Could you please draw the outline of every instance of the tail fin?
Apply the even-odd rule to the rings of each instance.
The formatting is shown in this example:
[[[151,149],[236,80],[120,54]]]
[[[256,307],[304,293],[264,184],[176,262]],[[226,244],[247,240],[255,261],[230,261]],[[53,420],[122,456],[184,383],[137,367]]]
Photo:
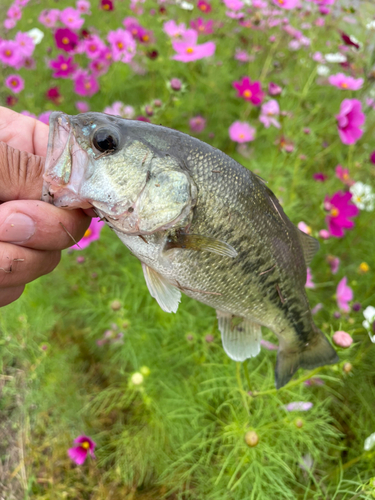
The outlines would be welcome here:
[[[308,344],[297,345],[294,349],[279,349],[275,372],[275,378],[276,388],[278,389],[287,384],[294,374],[300,368],[311,369],[328,364],[334,364],[340,360],[336,352],[330,344],[324,334],[313,324],[314,331],[311,340]]]

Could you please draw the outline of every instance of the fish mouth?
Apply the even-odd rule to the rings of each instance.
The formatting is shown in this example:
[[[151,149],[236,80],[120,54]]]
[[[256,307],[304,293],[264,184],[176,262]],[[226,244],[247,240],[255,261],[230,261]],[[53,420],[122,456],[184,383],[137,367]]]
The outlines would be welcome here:
[[[58,207],[71,209],[78,208],[90,208],[92,204],[83,200],[79,195],[80,188],[85,175],[89,160],[87,154],[79,145],[74,134],[74,130],[69,116],[61,112],[53,112],[50,116],[50,124],[47,153],[43,178],[44,180],[42,196],[42,200],[53,204]],[[74,169],[73,166],[73,157],[74,159]]]

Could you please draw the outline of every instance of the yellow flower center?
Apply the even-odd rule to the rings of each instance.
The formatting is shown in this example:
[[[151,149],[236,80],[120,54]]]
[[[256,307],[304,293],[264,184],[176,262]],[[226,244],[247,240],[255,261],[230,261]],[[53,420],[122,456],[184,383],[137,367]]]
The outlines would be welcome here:
[[[92,85],[91,84],[90,82],[86,82],[84,85],[84,86],[86,89],[90,89]]]
[[[208,9],[207,8],[205,4],[204,4],[200,6],[200,10],[204,11]]]
[[[348,180],[349,178],[349,176],[346,172],[345,174],[344,172],[343,177],[344,180]]]
[[[366,262],[362,262],[359,267],[361,271],[365,273],[369,271],[370,267],[369,266]]]
[[[5,55],[7,56],[11,56],[12,55],[12,51],[8,49],[5,51]]]
[[[108,10],[109,9],[109,5],[108,4],[104,4],[106,5],[103,5],[103,9]]]
[[[198,27],[199,32],[200,31],[204,31],[204,25],[203,27],[202,25]]]
[[[332,208],[330,212],[331,216],[333,217],[337,217],[339,214],[339,210],[336,208]]]
[[[248,89],[244,91],[243,94],[244,97],[249,98],[252,96],[252,92]]]
[[[240,135],[239,133],[239,138],[242,139],[246,136],[242,133]]]
[[[95,44],[91,44],[89,47],[89,50],[93,52],[95,51],[97,47],[96,46]]]
[[[87,229],[84,235],[84,238],[87,238],[91,236],[92,232],[92,231],[91,229]]]
[[[62,43],[66,45],[67,44],[69,43],[69,38],[67,37],[63,37],[62,39]]]
[[[68,69],[68,65],[66,63],[62,63],[64,64],[61,64],[61,69],[63,70],[67,70]]]
[[[348,84],[346,82],[342,82],[341,85],[342,88],[348,88]]]
[[[83,441],[85,442],[81,443],[81,447],[87,450],[90,448],[90,443],[87,441]]]
[[[280,5],[283,5],[285,2],[285,0],[277,0]]]
[[[74,19],[70,17],[71,18],[68,18],[69,23],[70,22],[73,22],[74,20]]]
[[[124,46],[122,42],[118,42],[117,45],[118,48],[121,49],[124,47]]]
[[[18,83],[17,80],[13,79],[12,81],[11,79],[11,85],[14,87],[16,87]]]
[[[148,41],[149,40],[149,36],[147,35],[143,35],[142,38],[143,41]]]
[[[190,54],[194,52],[194,49],[191,47],[189,47],[186,49],[186,53]]]

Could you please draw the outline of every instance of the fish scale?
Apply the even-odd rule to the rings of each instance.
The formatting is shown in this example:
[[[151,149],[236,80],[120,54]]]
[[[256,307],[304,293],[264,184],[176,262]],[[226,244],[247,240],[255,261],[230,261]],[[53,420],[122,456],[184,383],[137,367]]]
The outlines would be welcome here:
[[[164,127],[97,113],[88,113],[73,117],[53,112],[50,119],[50,133],[45,176],[45,196],[53,194],[52,202],[57,206],[93,206],[135,256],[141,261],[146,281],[151,294],[166,312],[177,312],[181,292],[216,309],[224,348],[229,356],[238,361],[257,355],[260,349],[261,325],[268,327],[279,337],[279,349],[275,373],[277,388],[287,383],[299,367],[310,368],[336,362],[338,358],[334,350],[320,330],[314,324],[304,287],[306,280],[306,266],[318,247],[317,241],[299,231],[286,216],[276,197],[263,180],[224,153],[188,135]],[[66,145],[74,137],[73,154]],[[102,143],[95,143],[99,130]],[[105,137],[112,149],[105,150]],[[70,169],[70,180],[65,181]]]

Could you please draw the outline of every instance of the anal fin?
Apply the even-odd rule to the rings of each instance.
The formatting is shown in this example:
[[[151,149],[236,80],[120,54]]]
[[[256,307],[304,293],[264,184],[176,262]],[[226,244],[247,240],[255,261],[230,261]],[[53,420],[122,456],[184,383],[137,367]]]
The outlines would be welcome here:
[[[233,315],[216,310],[218,319],[218,326],[221,333],[223,347],[227,355],[232,359],[236,361],[243,361],[248,358],[257,356],[260,352],[261,330],[261,326],[245,318],[234,317]]]
[[[166,312],[176,312],[178,308],[181,297],[181,292],[176,288],[165,280],[159,273],[142,262],[143,273],[151,296],[156,299],[161,308]]]

